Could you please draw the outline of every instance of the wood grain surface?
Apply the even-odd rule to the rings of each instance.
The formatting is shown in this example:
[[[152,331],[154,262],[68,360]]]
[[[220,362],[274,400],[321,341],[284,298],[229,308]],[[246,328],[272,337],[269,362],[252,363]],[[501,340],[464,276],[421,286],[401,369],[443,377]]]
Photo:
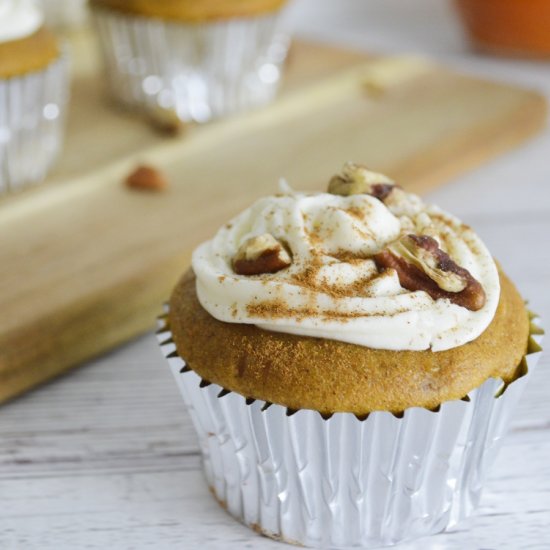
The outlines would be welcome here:
[[[104,100],[96,62],[85,34],[75,40],[75,81],[66,151],[48,184],[0,203],[0,403],[148,329],[195,245],[210,236],[219,224],[260,196],[275,191],[278,179],[283,176],[296,188],[321,189],[345,160],[354,159],[390,174],[409,189],[423,192],[521,142],[543,126],[545,102],[537,93],[460,75],[414,57],[370,57],[298,42],[292,51],[287,81],[280,98],[269,107],[200,127],[190,127],[177,139],[159,137],[138,118],[112,109]],[[160,168],[172,182],[169,191],[157,194],[131,191],[121,184],[129,172],[141,161]]]

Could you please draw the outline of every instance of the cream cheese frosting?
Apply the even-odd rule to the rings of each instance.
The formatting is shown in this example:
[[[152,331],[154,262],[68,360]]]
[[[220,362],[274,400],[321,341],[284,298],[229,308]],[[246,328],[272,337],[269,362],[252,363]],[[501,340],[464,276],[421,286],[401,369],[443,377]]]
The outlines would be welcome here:
[[[6,42],[23,38],[31,35],[39,29],[43,23],[43,15],[35,0],[0,0],[0,42]]]
[[[224,322],[253,324],[262,329],[343,341],[373,348],[393,350],[445,350],[462,345],[478,337],[492,321],[498,304],[500,291],[498,271],[488,250],[473,230],[437,207],[423,202],[419,197],[397,188],[384,201],[368,194],[337,195],[328,193],[308,194],[288,190],[282,194],[262,198],[219,230],[213,239],[202,244],[193,253],[192,266],[196,276],[196,288],[199,302],[215,318]],[[434,299],[424,290],[410,291],[403,287],[395,269],[380,269],[372,257],[405,235],[410,233],[428,235],[436,240],[442,250],[460,266],[466,269],[482,285],[486,297],[483,307],[473,312],[444,298]],[[245,242],[265,234],[273,236],[291,256],[291,264],[274,273],[240,275],[234,271],[233,260]]]

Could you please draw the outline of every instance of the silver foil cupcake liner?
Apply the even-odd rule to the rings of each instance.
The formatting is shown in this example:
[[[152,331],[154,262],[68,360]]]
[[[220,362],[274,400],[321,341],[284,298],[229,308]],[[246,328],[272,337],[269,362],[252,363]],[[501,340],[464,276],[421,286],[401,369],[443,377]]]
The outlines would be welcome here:
[[[153,117],[164,119],[172,116],[182,121],[204,122],[217,117],[267,103],[274,98],[280,82],[283,65],[289,48],[289,38],[278,29],[279,13],[250,17],[200,23],[171,22],[153,18],[123,14],[100,8],[94,8],[93,12],[99,36],[111,92],[116,99],[127,105],[141,108]]]
[[[87,15],[87,0],[42,0],[43,7],[47,25],[59,29],[67,29],[80,26],[85,23]]]
[[[68,63],[67,55],[63,53],[59,58],[42,70],[6,79],[0,78],[0,194],[18,190],[42,181],[59,154],[63,143],[66,110],[69,92]]]
[[[350,413],[336,413],[327,418],[312,410],[289,410],[282,406],[246,398],[202,379],[185,364],[176,351],[165,315],[159,322],[158,338],[188,409],[198,435],[207,482],[218,501],[238,520],[269,537],[306,546],[327,548],[374,547],[390,545],[449,529],[471,514],[479,502],[485,477],[494,460],[512,414],[540,354],[542,333],[533,322],[528,353],[522,361],[520,377],[508,386],[499,379],[490,379],[461,400],[445,402],[435,411],[411,407],[398,416],[388,412],[374,412],[361,419]]]

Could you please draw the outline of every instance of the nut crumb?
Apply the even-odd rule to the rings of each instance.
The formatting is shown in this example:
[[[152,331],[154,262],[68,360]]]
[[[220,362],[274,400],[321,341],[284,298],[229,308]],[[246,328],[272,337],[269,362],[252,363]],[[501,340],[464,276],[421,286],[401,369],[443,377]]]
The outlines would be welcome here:
[[[362,85],[364,90],[369,97],[373,99],[379,99],[385,96],[388,92],[387,87],[382,84],[379,79],[371,77],[363,78]]]
[[[145,165],[140,165],[126,178],[125,183],[129,188],[138,190],[153,191],[164,191],[168,186],[168,181],[162,173],[153,167]]]
[[[152,127],[160,133],[171,137],[175,137],[181,134],[185,128],[183,121],[179,118],[174,110],[157,107],[148,111],[147,117]]]

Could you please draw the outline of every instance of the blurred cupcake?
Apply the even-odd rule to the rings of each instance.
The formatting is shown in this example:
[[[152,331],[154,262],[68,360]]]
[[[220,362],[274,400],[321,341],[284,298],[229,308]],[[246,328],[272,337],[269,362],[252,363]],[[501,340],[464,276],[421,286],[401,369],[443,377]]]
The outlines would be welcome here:
[[[288,37],[280,32],[278,25],[280,11],[286,0],[241,0],[237,1],[191,0],[91,0],[104,57],[112,95],[125,104],[139,107],[158,120],[196,121],[200,122],[265,103],[273,99],[277,90],[289,43]]]
[[[43,16],[33,0],[4,0],[0,5],[0,194],[42,181],[61,148],[68,91],[67,61],[53,35],[43,27]]]
[[[87,14],[87,0],[42,0],[47,25],[50,27],[63,30],[81,26],[85,23]]]
[[[207,480],[216,497],[232,515],[259,532],[278,539],[314,547],[378,547],[441,531],[470,514],[479,501],[482,484],[537,354],[539,331],[531,322],[523,301],[473,230],[445,212],[402,190],[386,177],[350,163],[331,180],[328,193],[305,194],[288,191],[262,199],[220,229],[213,239],[194,250],[191,269],[177,284],[158,334],[199,436]]]

